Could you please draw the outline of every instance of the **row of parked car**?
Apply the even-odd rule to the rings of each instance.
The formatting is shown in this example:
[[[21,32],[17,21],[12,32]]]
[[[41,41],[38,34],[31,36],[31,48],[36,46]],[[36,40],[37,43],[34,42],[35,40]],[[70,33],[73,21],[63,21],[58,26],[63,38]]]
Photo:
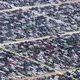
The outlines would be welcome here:
[[[35,80],[80,80],[80,70],[74,70],[76,71],[69,72],[69,71],[63,74],[64,75],[60,75],[58,74],[59,75],[54,75],[47,77],[44,76],[43,78],[38,78]]]
[[[13,8],[12,7],[9,3],[1,1],[0,2],[0,10],[9,9]]]
[[[3,1],[10,3],[8,4],[13,4],[13,5],[18,7],[19,6],[26,6],[26,5],[30,6],[34,6],[40,4],[46,4],[53,3],[51,2],[58,4],[56,3],[69,1],[71,0],[0,0]]]
[[[70,35],[59,37],[54,38],[52,37],[48,39],[39,40],[35,41],[31,41],[27,42],[27,41],[19,43],[13,44],[5,45],[6,48],[10,50],[15,51],[20,54],[23,55],[27,56],[38,61],[48,65],[55,69],[60,69],[58,70],[63,69],[68,69],[74,67],[80,67],[80,37],[79,39],[80,35],[80,34],[75,34],[71,36]]]
[[[38,7],[32,8],[30,10],[35,12],[36,10],[37,13],[45,15],[54,19],[57,19],[53,21],[54,20],[50,20],[51,24],[51,26],[55,26],[53,27],[57,28],[57,30],[69,31],[73,31],[80,30],[80,26],[79,28],[80,24],[79,25],[80,20],[80,2],[76,2],[72,3],[68,3],[62,4],[58,6],[54,5],[42,7]]]
[[[48,25],[48,19],[47,21],[46,17],[42,16],[38,16],[31,12],[32,11],[24,10],[17,10],[13,11],[5,12],[0,13],[0,42],[6,41],[7,40],[11,40],[12,38],[12,40],[24,38],[35,37],[33,38],[38,37],[40,37],[49,35],[53,34],[52,31],[49,26],[50,22]]]
[[[52,70],[47,68],[46,66],[43,66],[38,63],[33,62],[23,57],[12,54],[12,53],[1,50],[0,51],[0,80],[11,80],[13,79],[9,79],[10,74],[11,75],[22,76],[24,77],[25,75],[26,77],[29,76],[38,75],[43,73],[44,72],[51,72]]]
[[[40,7],[40,8],[38,7],[32,8],[28,10],[23,10],[21,9],[12,11],[2,12],[0,14],[0,43],[1,43],[8,40],[12,40],[24,38],[39,37],[50,35],[53,35],[55,31],[56,32],[62,32],[67,31],[65,32],[70,31],[76,31],[80,30],[80,29],[79,25],[80,27],[79,21],[80,23],[80,17],[79,19],[80,15],[79,16],[80,12],[80,9],[79,11],[80,5],[79,7],[80,3],[78,2],[76,3],[67,3],[63,4],[58,7],[56,6],[52,6]],[[38,15],[37,15],[33,12],[37,12],[41,14],[43,15]],[[52,17],[52,19],[50,18],[46,17],[48,16],[51,17]],[[45,17],[43,14],[48,15],[46,16]]]
[[[55,38],[53,37],[46,39],[33,41],[23,42],[15,44],[13,44],[5,45],[5,48],[16,53],[21,55],[26,56],[33,59],[52,67],[54,69],[62,70],[63,69],[69,69],[74,67],[75,68],[79,68],[80,66],[80,40],[79,36],[80,38],[80,33],[76,34],[63,36],[59,35],[58,34]],[[12,54],[8,52],[4,52],[4,53],[9,56],[7,56],[8,58],[4,57],[4,56],[3,54],[4,59],[2,59],[2,56],[0,61],[1,61],[5,62],[6,66],[9,64],[10,67],[7,68],[10,69],[11,67],[11,72],[7,71],[10,73],[8,74],[12,73],[18,75],[23,74],[21,75],[31,76],[33,74],[40,74],[40,72],[49,72],[53,71],[48,69],[48,68],[40,66],[40,64],[34,63],[30,61],[27,62],[26,59],[20,57],[15,55],[12,55]],[[54,75],[47,77],[43,76],[45,77],[39,77],[34,80],[77,80],[75,79],[79,80],[80,78],[80,70],[74,71],[75,72],[71,72],[69,71],[62,75]],[[4,67],[2,67],[2,69],[3,70],[5,70]],[[2,55],[3,50],[0,54]],[[9,58],[9,62],[8,61],[7,59]]]
[[[27,41],[14,44],[5,45],[5,42],[4,44],[6,49],[7,49],[14,52],[15,54],[12,53],[8,51],[0,49],[0,80],[15,80],[9,77],[11,75],[31,77],[37,75],[39,75],[46,72],[56,72],[53,69],[62,70],[65,69],[79,68],[80,66],[80,33],[77,34],[69,35],[63,35],[56,34],[56,36],[45,39],[33,41]],[[8,11],[0,12],[0,43],[2,43],[9,40],[13,40],[25,38],[32,38],[47,36],[52,36],[56,31],[56,33],[70,31],[76,31],[80,30],[80,2],[76,2],[72,3],[67,3],[59,5],[53,5],[41,7],[36,7],[28,9],[23,10],[21,9],[12,11]],[[0,0],[0,9],[8,9],[13,8],[10,6],[16,6],[16,7],[20,6],[24,6],[28,5],[29,6],[33,6],[43,4],[49,4],[53,3],[57,4],[60,2],[65,2],[70,0]],[[62,75],[56,74],[58,75],[46,76],[37,78],[34,80],[80,80],[80,70],[76,70],[74,71],[69,71],[65,73]],[[39,62],[46,64],[46,66],[44,66],[36,62]],[[27,59],[23,57],[24,56],[28,57]],[[32,61],[28,58],[33,59],[33,61]],[[48,68],[49,65],[52,69]],[[40,14],[42,15],[38,15],[38,13]],[[34,61],[35,59],[36,61],[35,63]],[[21,54],[22,56],[22,57],[20,56]]]

